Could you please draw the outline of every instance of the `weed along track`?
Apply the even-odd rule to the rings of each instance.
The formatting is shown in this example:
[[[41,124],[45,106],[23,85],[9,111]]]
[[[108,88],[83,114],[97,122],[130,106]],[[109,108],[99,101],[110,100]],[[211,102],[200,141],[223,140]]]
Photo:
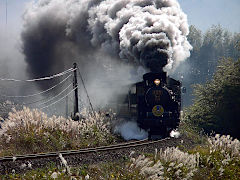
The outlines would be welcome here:
[[[66,160],[69,166],[76,166],[86,164],[92,164],[100,162],[106,162],[123,159],[129,157],[130,152],[135,151],[137,154],[141,152],[146,152],[144,153],[153,152],[157,148],[163,148],[180,145],[183,139],[182,137],[177,139],[173,138],[166,138],[161,140],[151,141],[146,140],[134,141],[128,142],[114,145],[104,146],[94,148],[90,148],[75,150],[71,150],[55,152],[35,154],[19,155],[16,156],[0,157],[0,174],[6,174],[14,172],[19,173],[29,170],[39,168],[43,168],[51,164],[62,165],[59,157],[60,153]]]

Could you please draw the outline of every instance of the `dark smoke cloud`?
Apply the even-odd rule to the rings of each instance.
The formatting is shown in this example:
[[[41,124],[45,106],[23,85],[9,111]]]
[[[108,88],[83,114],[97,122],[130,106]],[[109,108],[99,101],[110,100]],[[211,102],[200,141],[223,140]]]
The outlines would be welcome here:
[[[136,68],[142,66],[146,69],[154,71],[159,71],[163,65],[168,72],[172,71],[178,64],[189,56],[191,47],[186,38],[188,31],[187,17],[182,11],[177,0],[40,0],[36,3],[29,4],[24,14],[24,26],[22,34],[23,50],[28,67],[28,72],[35,77],[52,74],[63,70],[72,66],[73,62],[77,61],[86,79],[92,87],[101,81],[96,82],[96,77],[105,76],[101,80],[117,79],[112,77],[117,70],[118,79],[127,79],[124,84],[129,83],[131,78],[131,69],[129,66]],[[117,81],[110,81],[111,84]],[[122,85],[119,80],[118,85]]]
[[[168,70],[177,65],[179,61],[186,59],[189,55],[189,51],[191,47],[186,38],[188,31],[188,27],[186,15],[182,11],[176,0],[108,0],[103,1],[97,0],[41,0],[34,4],[30,4],[27,9],[24,15],[24,29],[22,33],[23,49],[27,61],[29,65],[29,72],[33,73],[36,75],[48,74],[56,69],[60,70],[67,65],[72,64],[74,57],[82,57],[81,63],[85,64],[86,59],[94,61],[95,52],[99,50],[118,59],[124,59],[131,63],[141,64],[150,69],[152,65],[149,61],[153,60],[159,62],[164,65],[166,58]],[[91,54],[89,59],[85,58]]]

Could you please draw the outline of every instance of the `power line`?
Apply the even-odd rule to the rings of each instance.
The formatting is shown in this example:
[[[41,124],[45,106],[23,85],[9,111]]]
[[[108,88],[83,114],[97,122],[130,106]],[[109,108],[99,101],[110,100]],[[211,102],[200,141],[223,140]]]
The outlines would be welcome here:
[[[68,91],[69,87],[73,84],[69,84],[68,86],[55,96],[53,97],[42,99],[34,102],[19,104],[22,105],[27,105],[36,103],[40,102],[40,103],[41,104],[36,104],[36,107],[39,107],[40,110],[45,109],[51,106],[52,106],[68,96],[78,88],[78,86],[74,86],[74,87],[69,93]],[[34,79],[24,80],[1,78],[0,79],[0,80],[5,81],[27,82],[39,81],[52,79],[58,77],[62,76],[71,72],[76,71],[78,70],[78,74],[81,79],[82,83],[88,99],[90,106],[92,111],[94,111],[90,98],[85,85],[84,81],[80,72],[79,66],[78,68],[76,65],[76,68],[71,68],[67,70],[57,74],[51,76]],[[69,75],[64,79],[60,82],[49,88],[40,92],[33,94],[26,95],[20,96],[14,96],[0,95],[1,96],[16,98],[23,98],[32,97],[43,94],[48,92],[67,81],[67,80],[74,75],[71,75],[73,74]],[[62,96],[64,92],[68,93],[62,97],[60,96]],[[43,104],[47,105],[40,108],[41,105],[45,105]],[[61,97],[60,99],[56,99],[59,97]],[[47,100],[43,102],[41,102],[43,100]],[[55,101],[51,103],[50,103],[51,101]],[[53,100],[55,99],[56,101]]]
[[[66,87],[68,88],[66,88],[59,93],[55,96],[49,99],[45,102],[39,104],[38,106],[45,104],[51,101],[60,95],[64,92],[71,86],[73,85],[71,84]]]
[[[77,64],[78,73],[82,82],[83,86],[87,96],[90,106],[92,110],[93,113],[94,111],[94,110],[89,96],[86,88],[85,85],[84,81],[81,74],[80,69]]]
[[[1,81],[8,81],[23,82],[32,82],[37,81],[48,80],[58,77],[62,76],[71,72],[75,71],[76,69],[71,68],[67,70],[57,74],[51,76],[38,78],[34,79],[25,80],[11,79],[6,79],[0,78]]]
[[[69,93],[58,100],[44,107],[40,108],[41,110],[53,105],[65,98],[69,95],[74,91],[76,91],[74,90],[78,88],[79,87],[75,87],[74,89],[69,92]]]
[[[34,94],[19,96],[12,96],[4,95],[0,94],[0,96],[11,98],[23,98],[32,97],[38,95],[42,95],[40,94],[46,93],[55,88],[59,85],[66,81],[68,78],[72,76],[72,74],[68,76],[67,77],[57,84],[51,87],[50,88],[40,92]]]
[[[61,94],[71,86],[73,84],[70,84],[67,88],[62,91],[57,95],[49,99],[48,97],[46,98],[31,102],[27,103],[18,104],[16,105],[24,106],[28,105],[35,104],[42,101],[46,100],[48,100],[44,102],[39,104],[38,106],[43,105],[41,104],[45,104],[49,102],[53,99],[60,95]],[[10,105],[6,105],[9,106],[17,106],[14,104],[8,104]]]

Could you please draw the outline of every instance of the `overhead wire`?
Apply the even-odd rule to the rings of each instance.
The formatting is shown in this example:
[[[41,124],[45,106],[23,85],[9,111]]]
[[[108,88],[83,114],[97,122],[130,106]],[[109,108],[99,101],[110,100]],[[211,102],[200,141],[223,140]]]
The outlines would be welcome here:
[[[70,84],[67,88],[62,91],[57,95],[49,99],[48,97],[46,98],[31,102],[27,103],[17,104],[20,105],[24,106],[28,105],[35,104],[42,101],[46,100],[48,100],[42,103],[38,104],[38,106],[44,104],[48,103],[49,102],[53,99],[60,95],[61,94],[73,84]],[[14,106],[16,105],[11,105],[11,104],[8,106]]]
[[[78,86],[76,87],[70,91],[70,92],[58,100],[48,105],[41,108],[40,107],[41,110],[53,105],[57,103],[68,96],[69,95],[75,90],[79,87]]]
[[[34,79],[23,80],[6,78],[0,78],[0,81],[5,81],[24,82],[31,82],[38,81],[49,80],[54,78],[59,77],[72,72],[78,70],[78,74],[81,80],[85,91],[90,105],[93,112],[94,110],[89,96],[83,79],[78,66],[76,67],[78,68],[71,68],[60,73],[45,77],[38,78]],[[37,93],[33,94],[18,96],[12,96],[4,95],[0,94],[0,96],[2,96],[12,98],[23,98],[32,97],[46,93],[52,90],[69,79],[69,78],[74,75],[71,74],[58,83],[51,87],[47,89]],[[38,103],[38,107],[47,103],[48,103],[61,95],[73,84],[69,84],[67,87],[55,96],[49,99],[47,98],[43,99],[28,103],[18,104],[19,105],[28,105],[40,102],[46,99],[48,99],[48,100],[39,104]],[[45,109],[57,103],[68,96],[79,87],[77,86],[64,96],[57,100],[43,107],[39,108],[40,110]],[[1,113],[9,113],[7,112],[0,112]]]
[[[68,76],[67,77],[57,84],[51,87],[50,88],[40,92],[33,94],[28,95],[16,96],[11,96],[0,94],[0,96],[11,98],[21,98],[32,97],[38,95],[42,95],[40,94],[46,93],[55,88],[59,85],[63,83],[67,80],[68,80],[68,78],[72,76],[72,74]]]
[[[45,109],[49,107],[54,105],[68,96],[74,91],[78,88],[78,86],[74,88],[69,92],[68,91],[68,90],[72,84],[72,83],[68,85],[68,86],[55,96],[50,98],[41,99],[33,102],[27,103],[17,104],[20,105],[28,105],[41,102],[40,103],[41,104],[36,104],[37,107],[39,107],[48,103],[50,103],[50,104],[47,105],[40,108],[39,108],[40,110]],[[49,80],[54,78],[59,77],[77,70],[77,68],[71,68],[69,69],[64,71],[60,73],[46,77],[43,77],[34,79],[22,80],[17,79],[13,79],[1,78],[0,76],[0,81],[5,81],[24,82],[32,82],[36,81]],[[47,93],[55,88],[60,85],[66,83],[66,81],[74,75],[71,74],[69,75],[61,81],[53,86],[45,90],[33,94],[18,96],[11,96],[0,94],[0,96],[11,98],[22,98],[33,97],[39,95],[43,95],[41,94]],[[10,113],[8,112],[2,112],[0,110],[0,114],[1,114]],[[68,93],[62,97],[61,96],[64,92]],[[60,96],[61,97],[60,99],[56,99]],[[55,101],[51,103],[50,102],[52,101]],[[40,101],[44,101],[45,102],[42,102]],[[53,100],[55,99],[56,101]],[[45,101],[43,100],[47,100]]]
[[[75,71],[77,69],[71,68],[69,69],[64,71],[60,73],[45,77],[38,78],[34,79],[25,80],[13,79],[4,78],[0,78],[1,81],[7,81],[22,82],[32,82],[37,81],[48,80],[58,77],[62,76],[71,72]]]
[[[67,87],[55,96],[54,96],[46,101],[46,102],[41,103],[37,106],[40,106],[47,103],[51,101],[62,94],[63,93],[71,86],[73,85],[71,84],[70,83]]]

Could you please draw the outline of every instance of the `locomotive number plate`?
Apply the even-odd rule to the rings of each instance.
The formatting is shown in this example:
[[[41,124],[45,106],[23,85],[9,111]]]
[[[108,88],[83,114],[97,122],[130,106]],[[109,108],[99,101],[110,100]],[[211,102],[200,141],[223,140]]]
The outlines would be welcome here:
[[[162,91],[160,90],[153,90],[153,93],[152,93],[155,98],[156,103],[157,102],[160,102],[160,98],[162,94]]]
[[[153,115],[159,117],[160,115],[161,117],[164,112],[164,108],[160,105],[155,105],[152,110]]]

